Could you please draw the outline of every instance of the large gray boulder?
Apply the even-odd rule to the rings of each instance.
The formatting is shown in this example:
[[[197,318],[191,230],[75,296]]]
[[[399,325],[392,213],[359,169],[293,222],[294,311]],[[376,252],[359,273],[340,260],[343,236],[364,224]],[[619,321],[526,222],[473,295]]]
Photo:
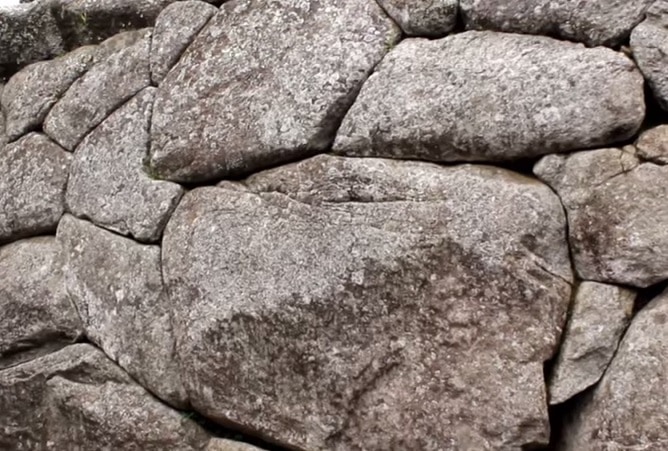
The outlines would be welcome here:
[[[594,450],[631,450],[664,451],[668,443],[668,360],[668,296],[665,292],[637,314],[624,337],[615,357],[591,396],[578,409],[574,419],[563,431],[564,444],[560,449],[567,451]]]
[[[72,346],[30,362],[0,371],[0,450],[85,450],[100,449],[147,450],[151,451],[174,450],[194,451],[203,449],[208,439],[207,434],[193,422],[160,403],[145,390],[135,383],[100,351],[89,345]]]
[[[646,287],[664,280],[668,279],[668,185],[668,167],[638,160],[633,146],[628,146],[623,149],[610,148],[576,153],[569,155],[549,155],[540,160],[534,168],[534,173],[553,188],[559,195],[568,213],[570,240],[575,269],[582,279],[640,287]]]
[[[520,449],[523,445],[547,443],[549,434],[543,364],[556,350],[569,301],[571,277],[562,206],[546,185],[507,170],[481,166],[441,167],[425,163],[323,156],[253,176],[244,183],[196,189],[185,195],[167,227],[163,243],[163,269],[173,308],[178,358],[191,403],[201,414],[224,424],[232,424],[296,449],[353,449]]]
[[[72,162],[66,198],[66,204],[72,214],[89,219],[97,225],[144,242],[154,242],[160,239],[164,227],[183,192],[183,188],[172,182],[153,180],[143,171],[143,162],[148,152],[150,120],[155,88],[146,88],[116,111],[86,137],[76,150]]]
[[[161,85],[157,95],[152,125],[152,148],[150,164],[155,174],[166,179],[189,182],[210,180],[230,175],[249,173],[259,169],[326,150],[330,145],[340,122],[369,73],[400,36],[400,31],[374,0],[344,0],[333,2],[318,0],[283,0],[268,2],[240,0],[223,4],[220,11],[197,37]]]
[[[157,396],[173,405],[182,407],[186,405],[185,395],[179,379],[177,363],[173,355],[174,348],[169,305],[164,297],[159,247],[139,244],[66,214],[58,227],[57,237],[66,255],[66,282],[68,291],[81,314],[87,337],[145,387]]]
[[[65,290],[62,255],[54,237],[37,237],[16,242],[0,247],[0,335],[0,368],[17,364],[71,343],[82,334],[82,326],[78,315]]]
[[[668,5],[668,0],[657,0],[647,12],[647,18],[632,31],[630,43],[634,58],[643,74],[647,80],[654,96],[662,109],[668,110]]]
[[[159,85],[171,69],[178,61],[187,47],[218,10],[215,6],[198,0],[187,0],[174,3],[165,8],[157,18],[153,33],[150,58],[151,78],[155,85]]]
[[[551,0],[459,0],[459,6],[466,29],[480,29],[519,33],[548,35],[585,43],[589,46],[607,46],[614,47],[623,43],[637,24],[642,20],[647,9],[655,0],[616,0],[592,1]]]
[[[65,192],[71,156],[56,144],[42,134],[32,133],[0,149],[0,243],[13,241],[24,237],[54,232],[64,209]]]
[[[550,377],[549,384],[550,404],[562,403],[599,381],[616,352],[620,339],[625,331],[633,312],[636,293],[632,290],[616,286],[584,281],[577,287],[561,346]]]
[[[605,48],[588,49],[580,45],[544,37],[473,31],[458,34],[440,40],[406,39],[391,51],[365,85],[343,122],[334,145],[335,152],[352,156],[375,156],[436,161],[494,161],[523,158],[602,145],[630,138],[639,128],[645,113],[643,78],[631,60],[621,54]]]
[[[458,0],[377,0],[383,8],[401,27],[405,34],[412,36],[439,37],[444,36],[453,30],[457,22],[458,4]]]
[[[49,112],[44,122],[44,131],[67,150],[73,150],[87,134],[123,103],[150,84],[149,54],[151,30],[145,30],[141,39],[117,52],[88,71],[71,86]]]

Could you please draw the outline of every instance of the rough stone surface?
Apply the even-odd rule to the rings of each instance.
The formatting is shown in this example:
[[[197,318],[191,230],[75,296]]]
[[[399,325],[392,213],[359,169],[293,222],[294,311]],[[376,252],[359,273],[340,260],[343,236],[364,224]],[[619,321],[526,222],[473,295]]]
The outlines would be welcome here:
[[[407,35],[414,36],[440,37],[444,36],[453,30],[456,24],[458,7],[458,0],[377,0],[383,8],[400,26]]]
[[[136,450],[200,450],[206,445],[207,435],[191,421],[161,404],[133,382],[100,351],[89,345],[72,345],[58,352],[0,372],[0,449],[15,450],[64,450],[113,449]]]
[[[568,213],[571,249],[576,270],[582,279],[632,286],[645,287],[668,279],[668,234],[666,230],[668,219],[668,167],[639,161],[632,146],[628,146],[623,149],[602,149],[565,155],[548,155],[538,162],[534,169],[534,173],[553,188],[559,195]]]
[[[469,29],[483,29],[519,33],[549,35],[585,43],[589,46],[605,45],[613,47],[623,43],[637,24],[642,20],[647,9],[655,0],[616,0],[594,1],[550,0],[459,0],[459,6],[465,26]]]
[[[142,242],[153,242],[159,240],[165,224],[184,190],[178,184],[151,179],[143,170],[143,162],[148,152],[150,119],[155,88],[146,88],[116,111],[86,137],[76,150],[73,158],[66,198],[66,203],[70,212],[77,216],[87,218],[98,225],[125,235],[129,235]]]
[[[320,0],[282,0],[270,2],[240,0],[223,4],[220,11],[197,37],[161,85],[157,95],[152,126],[152,150],[150,164],[158,176],[177,181],[205,181],[233,174],[242,174],[325,150],[329,147],[340,121],[371,70],[400,36],[400,31],[374,1],[346,0],[327,2]]]
[[[38,237],[15,242],[0,248],[0,338],[0,368],[20,363],[44,352],[62,347],[73,342],[82,332],[81,321],[65,290],[60,249],[53,237]]]
[[[537,36],[514,35],[491,32],[465,32],[439,40],[409,39],[402,42],[388,54],[365,85],[343,122],[334,145],[335,152],[353,156],[375,156],[443,161],[486,161],[529,157],[601,145],[630,138],[640,127],[645,111],[642,77],[630,60],[621,54],[605,48],[587,49],[579,45]]]
[[[3,148],[7,141],[5,126],[5,117],[4,113],[0,107],[0,151],[1,153]],[[0,105],[2,100],[4,89],[4,84],[0,82]]]
[[[604,373],[618,347],[619,341],[627,326],[632,315],[636,293],[632,290],[593,282],[582,282],[576,292],[559,354],[553,368],[549,384],[550,404],[561,403],[596,383]]]
[[[634,29],[631,35],[630,43],[634,58],[643,74],[647,80],[656,100],[664,110],[668,110],[668,0],[657,0],[648,11],[646,19]]]
[[[211,439],[206,448],[205,451],[261,451],[261,449],[254,446],[248,444],[225,439]]]
[[[172,405],[185,406],[185,399],[173,353],[174,343],[172,332],[169,305],[165,302],[160,264],[160,250],[158,246],[142,245],[66,214],[58,227],[57,237],[66,254],[66,278],[67,288],[81,315],[88,338],[102,348],[107,354],[146,388]]]
[[[0,149],[0,243],[12,241],[28,236],[53,232],[64,210],[65,192],[71,156],[42,134],[32,133]]]
[[[661,125],[647,130],[642,133],[636,143],[637,153],[639,158],[659,164],[668,164],[668,125]]]
[[[617,353],[591,398],[584,402],[574,420],[563,432],[566,444],[560,448],[566,451],[595,450],[633,450],[662,451],[668,447],[668,359],[668,296],[665,292],[637,314],[624,337]]]
[[[155,26],[153,34],[150,59],[151,77],[154,84],[159,85],[170,70],[177,62],[189,44],[218,10],[215,6],[198,0],[188,0],[174,3],[164,9],[158,17]]]
[[[245,184],[195,189],[185,195],[167,227],[163,243],[163,268],[174,314],[177,350],[191,403],[200,413],[225,424],[231,423],[298,449],[365,450],[410,449],[519,449],[523,444],[548,442],[549,431],[542,363],[552,356],[558,344],[570,296],[570,266],[565,240],[565,219],[559,199],[545,185],[516,173],[486,166],[439,167],[431,164],[322,156],[251,177]]]
[[[112,55],[101,63],[96,65],[74,83],[53,107],[45,119],[44,131],[67,150],[73,150],[88,132],[98,125],[111,113],[123,103],[150,84],[149,58],[150,30],[146,30],[142,39]]]

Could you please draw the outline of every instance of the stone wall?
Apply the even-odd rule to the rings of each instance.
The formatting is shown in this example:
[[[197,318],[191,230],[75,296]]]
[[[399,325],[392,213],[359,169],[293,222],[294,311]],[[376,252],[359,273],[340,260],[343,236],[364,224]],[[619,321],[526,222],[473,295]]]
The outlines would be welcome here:
[[[0,254],[0,450],[539,450],[668,450],[668,241],[668,0],[586,2],[563,0],[233,0],[226,2],[135,0],[40,0],[0,10]]]

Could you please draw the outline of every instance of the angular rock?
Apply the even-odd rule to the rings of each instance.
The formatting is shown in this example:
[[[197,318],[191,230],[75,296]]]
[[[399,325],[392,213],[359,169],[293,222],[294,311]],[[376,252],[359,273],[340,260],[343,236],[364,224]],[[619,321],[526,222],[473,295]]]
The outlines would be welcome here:
[[[2,106],[6,116],[6,132],[9,140],[15,140],[26,133],[37,129],[41,124],[51,108],[76,79],[88,70],[94,61],[95,47],[83,47],[57,59],[36,63],[26,67],[11,78],[6,85],[2,100]]]
[[[64,209],[65,192],[71,156],[42,134],[32,133],[0,149],[0,243],[13,241],[24,237],[54,232]]]
[[[668,441],[668,358],[668,296],[665,292],[639,312],[632,322],[611,364],[590,398],[582,404],[574,419],[564,430],[565,445],[559,449],[567,451],[592,450],[636,450],[659,451],[666,449]]]
[[[90,345],[74,345],[36,360],[0,372],[0,448],[25,450],[100,449],[156,450],[201,450],[209,438],[196,424],[158,402],[147,392],[136,384],[101,352]]]
[[[453,30],[457,22],[458,0],[377,0],[383,8],[400,26],[406,35],[413,36],[440,37],[444,36]]]
[[[163,294],[163,286],[160,262],[160,248],[156,246],[142,245],[99,228],[85,221],[65,215],[58,228],[57,237],[66,254],[66,281],[68,290],[81,315],[88,338],[145,387],[159,397],[176,406],[185,406],[185,398],[178,374],[178,363],[174,358],[174,343],[171,324],[170,309]]]
[[[620,340],[632,315],[636,293],[632,290],[593,282],[582,282],[577,289],[567,326],[564,332],[564,338],[549,381],[550,404],[560,404],[599,381],[614,355]]]
[[[269,2],[241,1],[223,3],[221,10],[197,37],[161,85],[157,95],[152,126],[152,148],[150,164],[156,174],[163,178],[176,181],[206,181],[230,175],[249,173],[265,167],[324,151],[329,147],[340,121],[371,70],[400,36],[400,31],[374,1],[344,0],[336,2],[323,2],[319,0],[282,0]]]
[[[605,48],[587,49],[582,46],[545,37],[506,34],[491,32],[467,32],[436,40],[406,39],[391,51],[365,85],[343,122],[333,147],[336,153],[354,156],[374,156],[435,161],[495,161],[529,157],[602,145],[626,139],[634,135],[643,121],[645,109],[642,77],[631,61],[621,54]]]
[[[658,126],[643,132],[636,143],[637,153],[638,157],[644,160],[650,161],[660,165],[668,164],[668,125],[660,125]]]
[[[187,193],[167,226],[163,243],[163,267],[171,304],[184,383],[194,408],[206,416],[299,449],[518,449],[525,444],[547,443],[549,432],[542,364],[556,351],[569,300],[571,277],[565,233],[565,220],[560,201],[544,184],[504,169],[480,166],[441,167],[424,163],[322,156],[251,177],[244,186],[199,188]]]
[[[210,440],[210,441],[204,451],[261,451],[261,449],[246,443],[238,442],[230,440],[224,439],[219,439],[215,438]]]
[[[150,84],[149,58],[150,30],[146,30],[142,39],[112,55],[101,63],[96,65],[74,83],[53,107],[44,121],[44,131],[67,150],[74,150],[85,135],[98,125],[110,114],[123,103]]]
[[[630,43],[634,58],[643,74],[647,80],[654,96],[662,109],[668,110],[668,78],[666,74],[668,70],[668,0],[656,0],[647,12],[647,18],[634,29],[631,35]]]
[[[159,240],[165,225],[183,192],[183,188],[175,183],[151,179],[143,170],[143,162],[148,152],[150,120],[155,88],[146,88],[116,111],[86,137],[77,148],[72,162],[66,200],[69,211],[75,215],[89,219],[96,224],[124,235],[129,235],[142,242],[153,242]]]
[[[0,338],[0,368],[17,364],[71,343],[82,333],[82,325],[78,314],[66,293],[62,269],[63,264],[59,246],[53,237],[37,237],[13,243],[0,248]]]
[[[188,0],[174,3],[164,9],[157,18],[153,34],[150,59],[151,77],[154,84],[159,85],[172,67],[176,64],[183,53],[196,36],[218,10],[215,6],[198,0]]]
[[[582,279],[622,285],[645,287],[668,279],[668,234],[665,227],[668,222],[668,167],[639,161],[632,146],[628,146],[623,149],[602,149],[565,155],[549,155],[540,160],[534,168],[534,173],[553,188],[559,195],[566,209],[569,223],[570,241],[575,269]]]
[[[466,29],[480,29],[529,34],[542,34],[582,42],[589,46],[605,46],[614,47],[623,43],[637,24],[642,21],[645,13],[654,0],[607,0],[603,2],[576,2],[569,0],[506,0],[502,2],[495,0],[459,0],[459,6]]]

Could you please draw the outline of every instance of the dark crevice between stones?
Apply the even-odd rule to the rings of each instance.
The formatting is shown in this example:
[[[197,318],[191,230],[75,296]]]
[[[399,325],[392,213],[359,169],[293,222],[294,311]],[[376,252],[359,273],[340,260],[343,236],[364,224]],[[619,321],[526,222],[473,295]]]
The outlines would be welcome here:
[[[647,304],[660,295],[668,286],[668,280],[663,281],[643,289],[639,289],[635,288],[638,293],[634,303],[633,316],[637,315]]]
[[[564,402],[556,405],[549,406],[548,410],[550,423],[550,441],[548,445],[542,448],[535,448],[536,450],[553,451],[559,451],[565,449],[565,435],[568,431],[568,425],[576,421],[576,415],[580,408],[590,400],[597,385],[595,384]]]
[[[646,113],[644,122],[636,136],[646,130],[660,125],[668,123],[668,113],[662,109],[654,96],[648,83],[645,83],[644,88],[646,109]]]

